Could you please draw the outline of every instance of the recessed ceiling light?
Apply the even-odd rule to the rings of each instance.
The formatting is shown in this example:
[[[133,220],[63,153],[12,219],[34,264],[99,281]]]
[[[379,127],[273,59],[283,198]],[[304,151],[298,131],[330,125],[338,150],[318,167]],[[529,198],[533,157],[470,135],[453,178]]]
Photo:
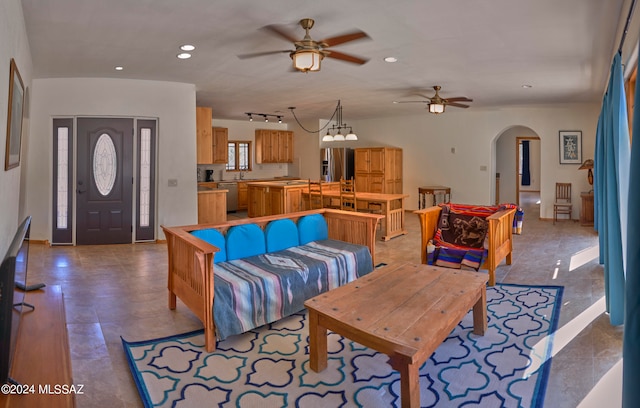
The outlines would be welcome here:
[[[124,68],[121,66],[116,66],[114,69],[118,71],[122,71]]]
[[[189,53],[181,53],[177,55],[177,58],[182,59],[187,59],[191,58],[192,55]]]
[[[388,62],[392,63],[397,62],[397,58],[395,57],[385,57],[384,60],[386,62]]]
[[[195,46],[189,44],[185,44],[180,46],[180,49],[184,51],[191,51],[195,50]]]
[[[532,85],[527,84],[523,84],[522,87],[523,88],[528,89],[532,88]]]

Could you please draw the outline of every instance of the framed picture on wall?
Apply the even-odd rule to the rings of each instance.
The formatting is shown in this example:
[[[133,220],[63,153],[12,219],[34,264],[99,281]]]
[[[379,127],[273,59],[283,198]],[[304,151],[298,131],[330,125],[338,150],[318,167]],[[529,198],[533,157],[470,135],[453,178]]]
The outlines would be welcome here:
[[[20,160],[22,124],[25,91],[23,82],[13,57],[10,62],[10,75],[8,105],[7,128],[6,142],[5,165],[5,171],[20,165]]]
[[[582,164],[582,131],[559,131],[559,148],[560,164]]]

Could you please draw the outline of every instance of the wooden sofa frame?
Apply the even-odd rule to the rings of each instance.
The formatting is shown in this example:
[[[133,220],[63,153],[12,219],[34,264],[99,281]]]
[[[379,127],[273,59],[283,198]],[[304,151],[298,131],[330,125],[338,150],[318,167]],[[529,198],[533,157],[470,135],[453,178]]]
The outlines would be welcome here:
[[[218,248],[194,236],[190,232],[196,230],[213,228],[224,233],[233,225],[256,224],[263,229],[270,221],[287,218],[296,222],[301,217],[311,214],[322,214],[327,222],[328,238],[368,246],[375,264],[375,236],[377,223],[385,216],[329,209],[319,209],[292,213],[243,219],[221,223],[191,225],[170,227],[162,226],[167,241],[168,257],[168,270],[169,308],[173,311],[176,307],[176,298],[178,298],[203,322],[205,335],[205,346],[208,353],[216,349],[215,326],[213,315],[215,265],[213,261]]]
[[[513,220],[517,209],[513,208],[499,211],[485,218],[489,222],[487,235],[488,241],[488,253],[485,261],[481,268],[489,270],[489,286],[495,285],[495,271],[498,265],[506,258],[506,265],[512,264],[512,254],[513,246],[512,242],[513,232]],[[421,236],[421,263],[427,264],[427,243],[434,238],[442,209],[438,206],[435,206],[415,211],[420,220]]]

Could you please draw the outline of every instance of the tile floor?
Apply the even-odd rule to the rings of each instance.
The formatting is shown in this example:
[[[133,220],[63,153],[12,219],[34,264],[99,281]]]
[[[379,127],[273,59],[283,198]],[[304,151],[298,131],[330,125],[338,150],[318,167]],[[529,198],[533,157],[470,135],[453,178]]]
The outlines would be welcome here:
[[[64,293],[75,384],[85,384],[85,394],[77,397],[77,407],[138,407],[142,405],[128,368],[121,343],[121,337],[133,341],[166,336],[201,328],[201,324],[179,300],[175,312],[167,308],[166,269],[166,247],[161,244],[138,244],[132,245],[69,247],[50,247],[32,244],[30,256],[30,282],[42,281],[49,285],[61,285]],[[497,281],[507,283],[565,285],[560,325],[562,336],[556,336],[555,344],[562,347],[554,356],[546,397],[546,407],[576,407],[606,372],[621,358],[622,342],[622,329],[610,325],[599,301],[604,293],[602,268],[597,262],[597,236],[591,227],[582,227],[576,222],[561,222],[553,225],[551,221],[540,221],[535,193],[529,193],[521,201],[526,211],[523,234],[514,237],[513,265],[501,265],[497,271]],[[387,242],[378,242],[376,249],[376,261],[388,263],[398,260],[420,262],[418,220],[414,214],[406,212],[407,234]],[[578,316],[583,325],[573,329]]]

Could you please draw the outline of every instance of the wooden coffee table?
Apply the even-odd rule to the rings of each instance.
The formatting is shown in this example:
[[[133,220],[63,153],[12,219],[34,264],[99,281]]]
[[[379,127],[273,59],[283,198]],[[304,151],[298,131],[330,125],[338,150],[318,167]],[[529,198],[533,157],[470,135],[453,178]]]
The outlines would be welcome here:
[[[438,267],[421,264],[397,263],[379,269],[348,284],[307,300],[305,304],[309,312],[310,367],[318,373],[327,367],[327,330],[331,330],[360,344],[378,351],[389,356],[389,364],[400,373],[402,407],[420,407],[419,368],[446,338],[468,312],[473,307],[474,333],[483,336],[487,328],[486,293],[487,274]]]

